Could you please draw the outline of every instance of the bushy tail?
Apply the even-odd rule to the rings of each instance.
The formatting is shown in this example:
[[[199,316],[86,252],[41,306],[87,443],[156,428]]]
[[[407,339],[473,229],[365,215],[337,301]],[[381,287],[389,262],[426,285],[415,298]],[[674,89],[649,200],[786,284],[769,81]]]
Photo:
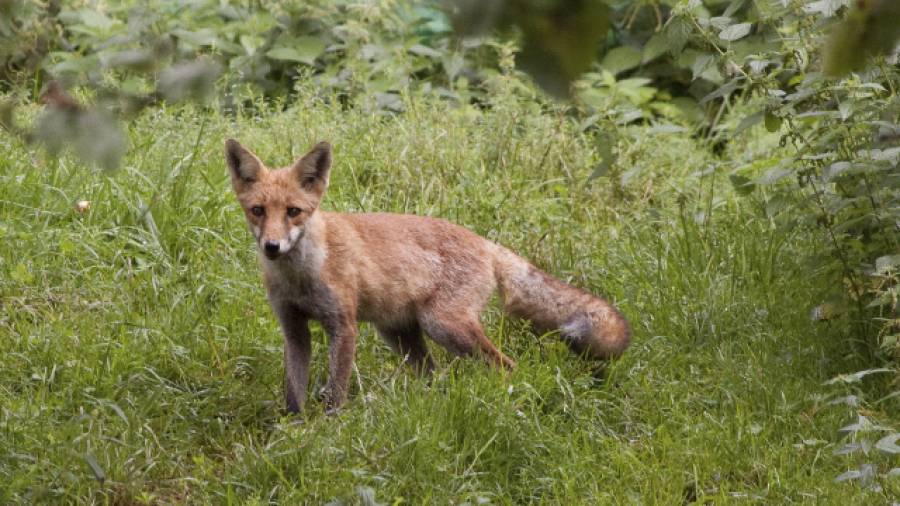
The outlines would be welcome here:
[[[627,321],[615,307],[605,300],[550,276],[505,248],[499,247],[494,263],[494,271],[505,308],[512,315],[530,320],[538,332],[558,331],[561,338],[574,352],[594,358],[604,359],[616,357],[622,354],[630,343],[630,329]]]

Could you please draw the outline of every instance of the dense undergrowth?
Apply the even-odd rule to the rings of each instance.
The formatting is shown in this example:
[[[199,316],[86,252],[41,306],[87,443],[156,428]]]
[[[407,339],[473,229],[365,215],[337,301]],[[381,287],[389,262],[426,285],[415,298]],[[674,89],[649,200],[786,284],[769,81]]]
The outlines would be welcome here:
[[[822,384],[836,375],[861,369],[868,363],[846,343],[854,328],[844,320],[811,321],[808,304],[828,294],[831,285],[807,261],[821,234],[812,227],[781,228],[766,212],[766,190],[740,196],[711,153],[686,134],[630,126],[619,131],[619,163],[627,172],[586,181],[599,160],[597,144],[559,109],[543,107],[500,95],[489,112],[422,98],[406,101],[404,115],[391,117],[338,107],[301,92],[295,106],[282,112],[262,106],[229,118],[195,108],[164,108],[139,118],[129,129],[131,144],[122,169],[112,174],[88,172],[73,158],[53,159],[6,136],[0,166],[0,350],[0,499],[4,502],[314,503],[335,500],[351,503],[519,502],[572,503],[790,502],[879,503],[900,493],[887,453],[847,452],[837,432],[860,407],[833,400],[863,392],[874,400],[890,391],[877,373],[847,386]],[[415,378],[364,325],[350,402],[338,416],[326,416],[317,402],[300,417],[284,417],[281,405],[281,337],[264,297],[252,243],[226,179],[221,142],[234,135],[272,164],[285,164],[317,140],[330,139],[335,145],[335,166],[325,208],[344,211],[397,211],[445,217],[511,247],[556,275],[612,298],[633,323],[635,343],[624,357],[600,371],[573,357],[551,337],[537,337],[493,307],[485,316],[488,335],[520,364],[508,376],[439,352],[439,368],[431,383]],[[757,127],[730,145],[722,159],[778,152],[778,138]],[[896,399],[865,407],[872,423],[895,424]],[[324,334],[315,330],[313,385],[325,382]],[[867,474],[856,481],[835,482],[836,476],[861,468]],[[83,213],[73,206],[79,199],[91,203]]]

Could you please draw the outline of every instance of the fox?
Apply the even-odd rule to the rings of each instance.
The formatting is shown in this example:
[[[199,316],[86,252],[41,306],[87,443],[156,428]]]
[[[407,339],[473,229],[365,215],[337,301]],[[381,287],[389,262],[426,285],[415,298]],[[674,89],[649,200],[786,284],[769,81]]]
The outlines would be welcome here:
[[[430,374],[435,367],[423,334],[456,356],[479,356],[497,368],[512,369],[517,365],[488,339],[480,323],[480,314],[495,291],[509,315],[529,320],[536,332],[555,332],[574,353],[603,361],[619,357],[630,344],[631,330],[625,317],[608,301],[550,276],[508,249],[444,219],[406,214],[327,212],[319,208],[328,186],[332,163],[332,148],[328,142],[319,142],[290,166],[270,169],[257,156],[234,139],[225,140],[225,156],[232,186],[256,244],[267,297],[282,331],[284,340],[284,394],[287,413],[299,413],[306,403],[311,353],[310,320],[318,321],[328,337],[328,376],[321,394],[327,412],[335,412],[346,400],[357,345],[358,321],[370,322],[387,345],[419,373]]]

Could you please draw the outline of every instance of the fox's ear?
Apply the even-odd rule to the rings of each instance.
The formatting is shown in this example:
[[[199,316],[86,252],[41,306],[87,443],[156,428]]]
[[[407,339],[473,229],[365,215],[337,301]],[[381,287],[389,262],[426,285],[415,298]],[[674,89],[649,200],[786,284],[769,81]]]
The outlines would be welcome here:
[[[225,143],[225,154],[233,186],[237,189],[245,185],[258,181],[261,174],[265,169],[259,158],[240,144],[236,139],[227,139]]]
[[[319,142],[306,154],[295,162],[292,168],[296,173],[302,187],[307,190],[322,193],[328,185],[328,182],[332,158],[331,153],[331,145],[327,142]]]

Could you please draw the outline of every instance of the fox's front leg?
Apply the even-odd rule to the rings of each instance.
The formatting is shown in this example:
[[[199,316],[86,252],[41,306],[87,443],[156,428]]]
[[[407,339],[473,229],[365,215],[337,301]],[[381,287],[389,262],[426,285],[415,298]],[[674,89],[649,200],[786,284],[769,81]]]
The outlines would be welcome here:
[[[329,337],[329,377],[324,390],[324,400],[327,412],[332,412],[341,406],[346,399],[349,387],[349,382],[355,357],[357,335],[358,329],[356,318],[351,315],[343,314],[330,321],[322,321],[323,325]]]
[[[284,383],[286,408],[289,413],[297,413],[302,409],[307,397],[307,389],[309,377],[309,368],[311,353],[311,337],[306,316],[300,312],[297,307],[289,304],[273,305],[279,319],[284,336],[285,379]]]

